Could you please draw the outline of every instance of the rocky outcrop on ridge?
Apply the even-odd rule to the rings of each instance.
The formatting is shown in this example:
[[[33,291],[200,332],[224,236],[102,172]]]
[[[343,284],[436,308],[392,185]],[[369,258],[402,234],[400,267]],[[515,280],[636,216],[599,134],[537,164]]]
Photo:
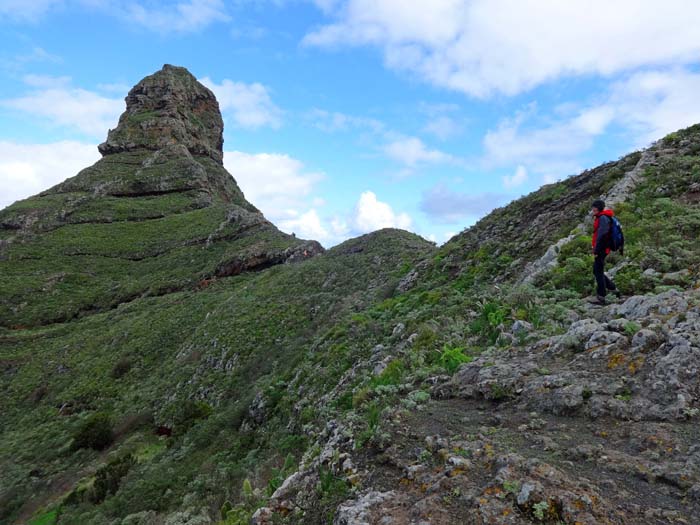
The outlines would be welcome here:
[[[694,524],[700,514],[700,340],[700,125],[673,133],[643,153],[635,153],[541,189],[496,211],[440,248],[411,233],[389,228],[349,240],[323,253],[319,244],[279,232],[244,196],[217,157],[216,121],[209,131],[196,119],[213,111],[211,96],[180,69],[165,67],[132,92],[127,111],[103,148],[104,158],[65,182],[0,213],[0,522],[114,525],[263,525],[641,524]],[[610,255],[610,271],[625,297],[602,308],[583,301],[592,286],[589,231],[578,229],[593,198],[610,195],[626,228],[626,253]],[[551,245],[558,244],[557,263],[532,284],[522,283],[522,271]]]
[[[104,155],[143,149],[157,151],[167,146],[176,144],[184,146],[193,155],[207,156],[221,164],[223,160],[223,122],[215,96],[210,90],[197,81],[187,69],[166,64],[161,70],[154,74],[146,77],[130,90],[126,98],[126,111],[121,115],[117,128],[110,130],[106,141],[99,145],[98,149]]]
[[[24,326],[57,322],[119,306],[145,294],[159,295],[197,286],[200,282],[309,258],[324,251],[320,244],[280,232],[255,206],[248,202],[232,176],[223,168],[223,122],[215,95],[184,68],[168,65],[139,82],[126,96],[126,110],[99,149],[104,158],[75,176],[43,192],[0,211],[0,286],[5,281],[6,291],[0,299],[0,326]],[[48,304],[39,292],[51,294],[52,300]],[[17,279],[27,269],[31,278]],[[68,300],[79,290],[80,300]]]

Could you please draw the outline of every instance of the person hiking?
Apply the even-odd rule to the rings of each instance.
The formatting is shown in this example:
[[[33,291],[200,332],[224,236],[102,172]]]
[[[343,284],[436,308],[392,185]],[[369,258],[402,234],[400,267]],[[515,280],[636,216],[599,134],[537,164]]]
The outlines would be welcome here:
[[[611,236],[612,232],[612,218],[615,213],[611,210],[606,210],[604,201],[600,200],[595,200],[592,204],[591,212],[594,218],[592,241],[592,251],[594,256],[593,273],[595,277],[597,289],[596,296],[588,299],[591,304],[605,305],[607,292],[609,290],[619,298],[620,293],[613,281],[604,273],[605,260],[612,248]]]

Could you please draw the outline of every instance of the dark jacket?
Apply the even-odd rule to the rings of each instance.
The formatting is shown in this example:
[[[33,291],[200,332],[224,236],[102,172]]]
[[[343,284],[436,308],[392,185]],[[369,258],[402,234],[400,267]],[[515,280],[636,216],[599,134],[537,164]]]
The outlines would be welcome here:
[[[609,254],[611,250],[611,238],[612,218],[614,214],[612,210],[605,210],[595,215],[594,223],[594,227],[592,239],[592,244],[595,255],[605,254]]]

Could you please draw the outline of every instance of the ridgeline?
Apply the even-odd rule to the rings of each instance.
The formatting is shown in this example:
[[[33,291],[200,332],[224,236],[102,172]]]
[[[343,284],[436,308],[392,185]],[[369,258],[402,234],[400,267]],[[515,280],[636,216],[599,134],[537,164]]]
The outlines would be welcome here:
[[[387,228],[330,248],[280,232],[248,201],[223,165],[223,123],[215,96],[185,69],[167,65],[132,88],[119,122],[99,148],[104,158],[58,185],[0,212],[0,524],[196,525],[287,524],[627,524],[696,523],[700,506],[700,125],[670,134],[648,148],[543,188],[496,210],[439,248],[412,233]],[[625,255],[613,254],[608,266],[625,298],[606,307],[592,307],[582,299],[592,291],[589,206],[598,197],[608,197],[626,230]]]

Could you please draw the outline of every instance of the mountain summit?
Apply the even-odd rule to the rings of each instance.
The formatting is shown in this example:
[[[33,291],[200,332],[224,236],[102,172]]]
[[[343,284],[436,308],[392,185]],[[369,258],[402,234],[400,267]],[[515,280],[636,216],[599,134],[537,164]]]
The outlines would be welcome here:
[[[0,294],[0,326],[28,326],[53,323],[112,308],[144,295],[173,293],[216,277],[228,276],[315,255],[324,250],[317,242],[304,241],[278,230],[247,200],[231,175],[222,167],[223,122],[215,95],[184,68],[167,65],[138,83],[126,96],[126,110],[99,149],[104,158],[62,183],[0,211],[0,285],[5,293]]]
[[[130,90],[126,98],[126,111],[121,115],[117,128],[110,130],[106,141],[97,147],[103,155],[142,149],[156,151],[168,146],[179,144],[185,146],[191,154],[209,156],[221,165],[223,160],[223,122],[215,96],[210,90],[197,81],[187,69],[166,64],[160,71],[146,77]]]

